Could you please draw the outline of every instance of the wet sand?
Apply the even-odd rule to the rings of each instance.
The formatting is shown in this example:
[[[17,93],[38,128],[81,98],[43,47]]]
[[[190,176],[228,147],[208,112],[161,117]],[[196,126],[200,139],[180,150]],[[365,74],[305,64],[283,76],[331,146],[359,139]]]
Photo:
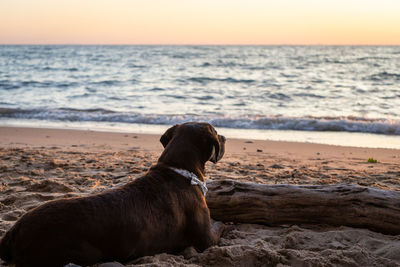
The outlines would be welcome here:
[[[158,135],[148,135],[129,133],[115,133],[69,130],[0,127],[0,236],[24,213],[46,201],[63,197],[82,196],[102,191],[121,183],[125,183],[142,175],[155,163],[162,150]],[[321,225],[283,225],[279,227],[270,227],[259,225],[240,224],[234,226],[233,230],[222,237],[218,246],[212,247],[201,253],[188,249],[180,255],[163,254],[139,259],[129,264],[140,264],[172,266],[184,265],[199,266],[339,266],[400,266],[400,236],[384,235],[367,230],[344,227],[332,227]],[[237,139],[227,139],[225,157],[217,164],[207,163],[207,180],[229,179],[268,184],[355,184],[383,189],[400,191],[400,150],[345,147],[289,142],[279,142]],[[368,163],[368,158],[375,158],[378,163]]]

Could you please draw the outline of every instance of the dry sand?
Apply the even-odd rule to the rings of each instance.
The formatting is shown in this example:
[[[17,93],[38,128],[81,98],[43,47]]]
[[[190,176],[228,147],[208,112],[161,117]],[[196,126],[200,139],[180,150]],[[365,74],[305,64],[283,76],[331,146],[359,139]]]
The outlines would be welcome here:
[[[158,135],[150,135],[67,130],[0,127],[0,236],[24,213],[46,201],[62,197],[81,196],[102,191],[121,183],[125,183],[143,174],[157,159],[162,150]],[[159,254],[155,256],[141,258],[127,265],[166,266],[400,266],[400,236],[384,235],[367,230],[344,227],[286,225],[279,227],[270,227],[259,225],[240,224],[234,226],[233,230],[222,237],[218,246],[211,247],[201,254],[189,248],[180,255]],[[225,157],[217,164],[207,163],[207,179],[233,179],[250,182],[272,184],[356,184],[390,190],[400,191],[400,150],[356,148],[301,143],[232,139],[228,139]],[[369,157],[377,159],[379,163],[367,163]]]

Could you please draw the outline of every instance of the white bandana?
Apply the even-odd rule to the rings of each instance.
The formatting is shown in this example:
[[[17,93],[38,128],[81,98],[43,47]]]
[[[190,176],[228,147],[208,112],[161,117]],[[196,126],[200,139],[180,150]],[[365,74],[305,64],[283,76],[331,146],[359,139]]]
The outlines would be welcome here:
[[[192,186],[193,185],[198,185],[200,188],[205,197],[208,190],[205,183],[200,180],[195,174],[187,170],[170,167],[170,169],[181,175],[190,180]]]

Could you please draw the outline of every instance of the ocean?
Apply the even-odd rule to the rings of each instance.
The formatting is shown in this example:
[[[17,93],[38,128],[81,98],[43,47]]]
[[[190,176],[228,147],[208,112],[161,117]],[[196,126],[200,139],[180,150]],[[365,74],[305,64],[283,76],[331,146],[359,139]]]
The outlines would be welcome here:
[[[173,124],[196,120],[210,122],[222,133],[229,137],[307,142],[368,147],[400,148],[400,46],[163,46],[9,45],[1,45],[0,50],[0,126],[15,126],[70,128],[125,132],[160,133]]]

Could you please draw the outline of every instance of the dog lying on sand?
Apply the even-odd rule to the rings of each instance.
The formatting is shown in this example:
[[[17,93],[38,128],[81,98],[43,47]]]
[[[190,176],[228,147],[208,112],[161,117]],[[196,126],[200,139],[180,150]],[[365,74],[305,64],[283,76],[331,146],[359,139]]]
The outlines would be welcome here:
[[[201,251],[217,243],[225,227],[220,221],[212,224],[205,198],[207,190],[205,183],[205,162],[210,161],[215,163],[221,159],[225,150],[225,137],[218,134],[210,124],[191,122],[170,127],[162,136],[160,140],[165,149],[155,165],[143,176],[121,187],[91,196],[55,200],[46,203],[30,211],[19,219],[0,241],[0,258],[10,264],[14,264],[18,267],[31,266],[63,266],[69,263],[84,265],[90,265],[101,262],[112,261],[125,262],[139,257],[163,252],[172,253],[180,252],[187,247],[192,246]]]

